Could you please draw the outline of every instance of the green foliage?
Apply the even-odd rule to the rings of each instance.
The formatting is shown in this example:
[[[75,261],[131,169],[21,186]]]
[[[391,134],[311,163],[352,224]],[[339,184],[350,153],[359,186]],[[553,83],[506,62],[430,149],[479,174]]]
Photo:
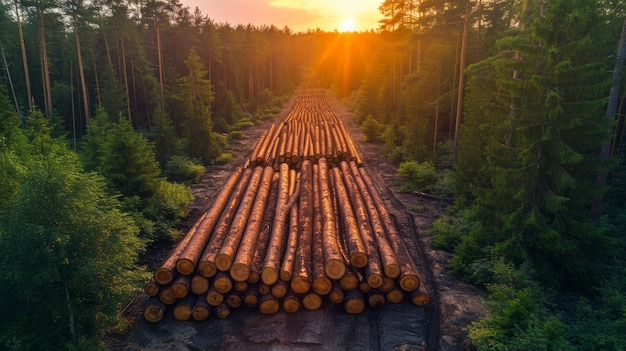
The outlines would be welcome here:
[[[219,145],[215,142],[212,131],[213,125],[211,118],[211,112],[209,106],[214,99],[211,83],[208,79],[205,79],[207,72],[204,65],[195,49],[191,49],[188,57],[185,63],[189,71],[189,75],[180,78],[181,92],[180,96],[183,102],[183,109],[186,116],[184,126],[184,134],[187,140],[187,144],[186,151],[189,156],[200,159],[203,163],[208,164],[221,153]]]
[[[244,139],[245,135],[242,131],[238,131],[238,130],[236,131],[232,131],[229,133],[228,134],[228,138],[231,140],[240,140]]]
[[[468,225],[465,223],[464,218],[460,212],[452,215],[446,214],[434,221],[432,228],[428,229],[428,233],[432,238],[431,245],[433,248],[440,249],[451,252],[457,247],[460,242],[463,235],[468,230]]]
[[[427,162],[420,163],[416,161],[408,161],[400,164],[397,174],[400,177],[404,180],[403,188],[407,191],[424,191],[427,186],[431,185],[437,181],[438,177],[437,171],[432,163],[427,161]]]
[[[179,156],[174,156],[168,161],[163,174],[171,181],[183,183],[195,183],[199,181],[205,170],[203,166],[196,163],[187,157]]]
[[[0,344],[4,350],[46,350],[100,348],[104,333],[120,322],[119,308],[122,301],[131,295],[142,278],[136,263],[144,244],[137,236],[138,230],[130,217],[119,210],[119,201],[107,194],[105,179],[94,173],[85,173],[76,155],[65,147],[65,141],[52,139],[45,120],[36,111],[28,123],[32,155],[21,159],[25,168],[18,178],[14,196],[0,215],[0,268],[3,273],[3,282],[0,286],[0,312],[3,316],[3,329],[0,333]]]
[[[160,177],[161,171],[155,157],[152,145],[142,136],[134,131],[130,123],[123,119],[116,123],[111,122],[107,114],[102,110],[92,120],[87,132],[82,150],[82,157],[88,169],[96,171],[104,176],[110,184],[110,193],[120,193],[124,211],[132,215],[140,228],[142,237],[151,240],[156,240],[172,238],[171,228],[183,214],[186,207],[193,199],[190,189],[183,185],[178,184],[164,185],[165,180]],[[185,160],[178,157],[176,160]]]
[[[371,142],[381,142],[382,135],[385,129],[385,125],[379,122],[370,114],[366,117],[365,121],[361,125],[361,129],[365,136],[366,141]]]
[[[232,161],[233,155],[230,153],[221,153],[215,160],[215,164],[226,164]]]

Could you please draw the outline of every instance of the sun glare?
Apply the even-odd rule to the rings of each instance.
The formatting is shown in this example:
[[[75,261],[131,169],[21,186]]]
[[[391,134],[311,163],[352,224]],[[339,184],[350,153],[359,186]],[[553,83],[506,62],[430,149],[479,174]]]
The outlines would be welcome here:
[[[356,23],[354,19],[352,18],[347,18],[345,19],[344,19],[340,26],[339,32],[354,32],[356,28]]]

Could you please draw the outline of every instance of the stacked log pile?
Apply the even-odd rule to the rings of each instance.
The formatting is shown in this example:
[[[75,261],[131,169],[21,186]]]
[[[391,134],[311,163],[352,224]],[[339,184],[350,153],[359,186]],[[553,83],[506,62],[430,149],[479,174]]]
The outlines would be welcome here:
[[[407,298],[417,306],[426,306],[430,299],[427,289],[420,281],[417,268],[371,180],[347,131],[321,90],[308,88],[301,91],[294,108],[283,123],[272,126],[257,142],[246,165],[234,171],[210,207],[181,240],[143,289],[150,297],[144,309],[144,317],[153,323],[161,320],[168,305],[177,320],[203,320],[213,313],[219,318],[228,317],[230,309],[244,306],[268,314],[282,310],[292,313],[302,309],[313,310],[320,308],[324,300],[343,305],[347,313],[361,313],[367,306],[380,307],[387,303],[398,303]]]

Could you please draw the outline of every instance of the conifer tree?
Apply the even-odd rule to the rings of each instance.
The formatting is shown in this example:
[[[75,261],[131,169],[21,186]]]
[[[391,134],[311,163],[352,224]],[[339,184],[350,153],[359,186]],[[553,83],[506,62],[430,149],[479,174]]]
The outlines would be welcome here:
[[[600,27],[604,22],[597,2],[582,0],[554,0],[539,13],[540,6],[533,6],[536,16],[531,29],[510,35],[499,42],[500,54],[471,67],[463,136],[459,150],[458,178],[474,199],[472,212],[478,225],[464,240],[458,249],[460,266],[482,256],[480,247],[491,247],[493,252],[519,262],[529,258],[544,278],[559,286],[582,286],[595,276],[594,269],[608,251],[606,236],[589,220],[598,146],[609,137],[607,124],[602,118],[609,79],[604,61],[607,47]]]

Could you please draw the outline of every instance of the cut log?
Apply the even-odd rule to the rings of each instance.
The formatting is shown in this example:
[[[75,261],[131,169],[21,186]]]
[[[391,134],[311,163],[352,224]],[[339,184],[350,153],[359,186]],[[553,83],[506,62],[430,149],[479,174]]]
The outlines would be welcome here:
[[[244,294],[243,301],[244,306],[248,307],[249,308],[254,308],[257,306],[258,302],[259,295],[257,285],[255,284],[249,284],[248,288]]]
[[[327,162],[325,158],[321,158],[318,162],[319,168],[319,182],[322,216],[322,228],[323,246],[325,266],[325,273],[331,279],[340,279],[345,273],[346,268],[342,257],[340,253],[337,237],[334,207],[329,184],[329,172]]]
[[[384,293],[377,289],[372,289],[371,291],[366,294],[367,298],[368,305],[373,308],[380,308],[384,306],[386,301],[385,297],[385,293]]]
[[[359,290],[364,294],[366,294],[372,290],[372,288],[368,283],[367,281],[363,281],[359,283]]]
[[[344,291],[340,286],[338,281],[333,281],[332,283],[332,287],[330,292],[328,295],[329,300],[333,303],[337,304],[343,302],[344,298]]]
[[[314,163],[313,168],[313,221],[312,244],[312,251],[311,255],[312,265],[312,276],[313,280],[312,284],[312,288],[314,292],[321,296],[325,296],[330,292],[332,285],[331,279],[326,276],[324,264],[323,235],[322,230],[323,226],[322,221],[321,196],[319,186],[319,166]]]
[[[158,295],[160,300],[164,303],[168,305],[174,304],[177,300],[174,294],[171,284],[169,285],[161,288]]]
[[[277,313],[280,307],[280,301],[275,297],[270,294],[266,294],[261,296],[258,303],[259,312],[262,314],[273,314]]]
[[[284,281],[290,281],[293,275],[293,268],[294,266],[299,232],[298,234],[298,206],[292,206],[290,212],[289,226],[288,228],[289,232],[288,236],[287,245],[280,271],[280,279]]]
[[[379,290],[385,293],[389,292],[394,289],[395,284],[394,280],[390,278],[386,277],[384,277],[383,280],[383,282],[380,287],[378,287]]]
[[[238,292],[244,292],[247,290],[248,286],[248,282],[247,281],[243,281],[241,282],[234,282],[233,289]]]
[[[179,273],[183,275],[188,275],[194,272],[197,264],[222,213],[243,173],[242,168],[237,168],[232,174],[226,184],[218,194],[198,227],[193,234],[193,238],[189,242],[186,247],[180,255],[176,263],[176,268]]]
[[[271,294],[276,297],[279,298],[283,298],[287,293],[289,291],[287,282],[280,280],[279,280],[276,284],[271,287]]]
[[[252,175],[252,169],[248,168],[244,170],[241,181],[237,186],[214,231],[198,263],[197,271],[205,277],[208,278],[213,277],[217,272],[215,261],[217,255],[227,234],[233,219],[245,192],[249,181]]]
[[[164,314],[167,307],[167,305],[162,302],[159,298],[155,297],[150,297],[146,302],[144,306],[143,314],[145,319],[150,322],[156,323],[163,319]]]
[[[342,288],[343,289],[347,291],[352,290],[358,288],[359,285],[361,280],[360,278],[360,274],[357,272],[351,267],[350,267],[346,270],[346,274],[339,280],[339,283]]]
[[[291,313],[295,313],[299,311],[301,306],[301,302],[299,296],[295,293],[293,291],[289,291],[283,300],[283,308],[286,312]]]
[[[209,280],[201,275],[197,274],[191,278],[191,290],[193,294],[199,295],[203,294],[207,292],[209,288]]]
[[[312,260],[311,255],[312,251],[313,223],[313,173],[312,164],[309,159],[304,159],[301,171],[299,206],[298,211],[299,216],[297,220],[298,228],[298,232],[297,249],[295,257],[294,272],[291,281],[291,289],[295,292],[301,294],[308,292],[312,284]]]
[[[278,195],[276,210],[271,231],[269,244],[261,271],[261,279],[265,284],[272,285],[278,280],[279,274],[279,269],[282,261],[287,239],[285,222],[289,213],[287,206],[289,198],[289,166],[284,163],[280,165],[280,173]]]
[[[333,178],[337,193],[337,197],[341,215],[343,230],[347,245],[350,262],[355,268],[362,268],[366,266],[368,262],[368,258],[366,249],[358,227],[356,218],[345,186],[339,168],[333,168]]]
[[[321,296],[313,292],[310,292],[305,294],[302,298],[302,305],[305,309],[310,310],[310,311],[319,309],[322,305],[322,300]]]
[[[177,299],[181,299],[185,298],[188,294],[191,288],[191,278],[188,276],[179,276],[172,284],[172,291],[174,295]]]
[[[404,298],[404,291],[399,288],[400,287],[394,286],[394,288],[390,291],[385,294],[385,298],[387,302],[396,304],[402,302]]]
[[[415,290],[411,292],[411,300],[413,304],[420,307],[424,307],[430,303],[430,295],[427,289],[424,285],[425,284],[420,284],[420,286]]]
[[[374,189],[374,185],[366,185],[365,180],[361,175],[358,168],[354,162],[350,162],[350,168],[353,176],[361,192],[368,213],[380,258],[383,266],[384,275],[390,278],[395,278],[399,276],[400,272],[400,267],[396,256],[390,244],[374,201],[369,189]]]
[[[221,319],[227,318],[230,314],[230,309],[226,304],[222,303],[214,307],[214,311],[216,316]]]
[[[212,287],[207,291],[205,299],[207,303],[212,306],[216,306],[224,302],[224,294],[217,292],[214,287]]]
[[[352,314],[359,314],[363,312],[365,308],[365,303],[363,295],[358,288],[350,291],[345,292],[344,302],[344,307],[347,313]]]
[[[248,277],[248,283],[257,283],[260,278],[260,274],[270,238],[273,219],[276,213],[276,209],[278,198],[278,190],[280,173],[275,172],[272,179],[272,183],[270,187],[270,191],[261,227],[255,249],[254,256],[250,269],[250,273]]]
[[[257,286],[258,291],[260,295],[263,295],[270,294],[271,290],[271,286],[263,283],[259,283]]]
[[[196,296],[191,294],[182,299],[177,301],[176,305],[174,308],[173,315],[176,320],[182,321],[186,321],[191,319],[192,312],[195,304]]]
[[[224,294],[225,294],[231,290],[233,286],[233,284],[232,280],[228,274],[224,272],[220,272],[214,277],[213,282],[213,286],[217,292]]]
[[[267,166],[264,170],[256,196],[253,203],[251,211],[247,220],[246,227],[238,247],[237,252],[230,270],[230,274],[233,280],[237,282],[242,282],[247,280],[249,276],[256,246],[261,227],[274,172],[272,166]]]
[[[215,262],[217,269],[221,271],[228,271],[231,266],[238,247],[245,230],[247,222],[250,216],[261,181],[265,169],[261,167],[256,167],[245,192],[240,205],[234,217],[229,230],[216,257]],[[269,189],[270,180],[268,179],[267,185]],[[248,251],[252,252],[252,248]],[[247,279],[247,274],[245,279]]]
[[[227,305],[232,308],[237,308],[241,306],[243,301],[240,293],[235,291],[228,293],[225,297]]]
[[[160,289],[160,285],[158,284],[154,278],[152,278],[144,285],[143,290],[147,295],[151,297],[159,295],[158,294]]]
[[[204,321],[209,317],[211,308],[209,304],[207,303],[205,294],[201,294],[196,297],[194,308],[191,316],[194,320],[199,321]]]

